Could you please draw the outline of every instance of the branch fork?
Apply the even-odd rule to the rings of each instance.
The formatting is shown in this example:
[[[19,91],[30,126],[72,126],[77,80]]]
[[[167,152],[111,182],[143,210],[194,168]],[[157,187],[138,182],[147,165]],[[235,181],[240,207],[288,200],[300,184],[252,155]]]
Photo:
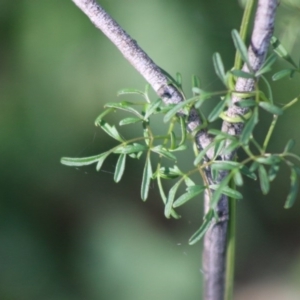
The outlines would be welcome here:
[[[136,41],[129,36],[120,26],[95,0],[72,0],[88,17],[94,25],[106,35],[115,45],[123,55],[144,78],[149,83],[160,98],[167,104],[177,104],[184,100],[182,93],[175,86],[170,83],[170,79],[166,76],[160,67],[156,65],[153,61],[139,46]],[[219,220],[212,223],[205,236],[204,241],[204,249],[203,260],[205,287],[205,300],[224,300],[225,262],[227,231],[229,216],[228,197],[223,194],[216,208]],[[258,0],[258,4],[251,39],[251,43],[248,50],[249,63],[253,72],[258,71],[265,59],[273,31],[277,0]],[[193,132],[203,124],[200,114],[195,108],[191,108],[187,120],[187,127],[189,132]],[[213,139],[208,133],[206,129],[201,129],[195,135],[195,141],[198,149],[203,149],[211,143]],[[254,79],[238,78],[234,89],[239,92],[249,92],[253,91],[255,83]],[[222,131],[239,137],[243,129],[243,123],[234,123],[223,121]],[[248,111],[233,104],[242,99],[233,95],[232,100],[232,105],[228,108],[227,113],[228,117],[233,118],[238,117],[245,114]],[[209,211],[210,203],[210,197],[211,191],[206,191],[205,196],[205,212]],[[226,173],[220,176],[218,182],[212,182],[209,170],[206,172],[209,183],[218,184],[226,175]],[[234,152],[221,159],[225,160],[232,159]],[[241,70],[248,72],[250,71],[246,63]]]

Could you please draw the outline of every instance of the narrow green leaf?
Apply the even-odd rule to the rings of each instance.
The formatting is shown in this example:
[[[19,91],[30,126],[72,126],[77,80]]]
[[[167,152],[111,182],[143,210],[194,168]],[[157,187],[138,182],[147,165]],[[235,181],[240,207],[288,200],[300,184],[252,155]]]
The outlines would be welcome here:
[[[236,140],[236,137],[232,135],[230,135],[230,134],[217,129],[210,129],[209,128],[208,133],[216,136],[216,139],[220,140],[225,138],[228,139],[232,140]]]
[[[255,163],[256,169],[252,170],[251,168],[249,169],[244,165],[240,168],[240,172],[244,175],[254,180],[257,180],[257,177],[255,173],[253,172],[257,169],[258,165],[255,161],[254,163],[251,167],[252,167]]]
[[[230,154],[236,150],[236,149],[240,147],[240,142],[238,141],[231,141],[233,142],[229,142],[231,143],[223,149],[222,154],[222,155],[226,155]]]
[[[134,143],[132,144],[118,147],[114,152],[114,153],[119,154],[127,154],[139,152],[143,151],[148,150],[148,148],[147,146],[136,143]]]
[[[221,56],[219,53],[214,53],[213,56],[213,63],[215,70],[215,71],[217,75],[226,87],[226,78],[225,71]]]
[[[160,145],[157,146],[153,148],[151,148],[151,152],[152,151],[161,155],[169,159],[173,160],[177,160],[176,156],[174,155],[166,149],[164,148]]]
[[[143,135],[145,139],[144,141],[147,146],[149,146],[150,142],[150,137],[149,128],[147,127],[145,127],[143,131]],[[143,125],[144,127],[144,122]]]
[[[117,96],[119,96],[129,94],[133,94],[142,95],[144,98],[145,94],[143,91],[141,91],[136,89],[130,88],[127,88],[123,89],[117,92]]]
[[[143,120],[139,118],[129,117],[130,118],[125,118],[120,121],[119,124],[121,126],[135,123],[140,122]]]
[[[261,79],[265,82],[267,90],[267,97],[266,97],[272,105],[274,102],[273,97],[273,93],[272,88],[269,82],[265,76],[261,75]],[[261,94],[263,94],[262,91]]]
[[[194,165],[197,166],[202,160],[206,154],[210,149],[211,148],[215,145],[217,141],[214,141],[211,143],[202,150],[197,156],[194,161]]]
[[[99,120],[101,121],[96,125],[99,125],[102,129],[104,131],[113,138],[121,142],[124,142],[123,138],[121,137],[116,128],[114,125],[112,126],[108,124],[108,123],[103,120]]]
[[[250,78],[254,78],[256,77],[252,74],[247,72],[245,72],[241,70],[233,70],[229,72],[234,75],[236,77],[246,78],[246,79]]]
[[[179,89],[182,89],[182,77],[180,73],[178,71],[176,74],[176,81],[177,85],[181,88]]]
[[[186,185],[188,188],[191,187],[195,186],[195,185],[194,181],[189,178],[188,176],[184,176],[184,180]]]
[[[122,101],[122,102],[113,103],[109,103],[105,104],[105,107],[111,108],[118,109],[135,114],[137,116],[141,119],[143,119],[143,117],[139,111],[133,108],[134,105],[136,105],[135,103],[126,101]]]
[[[224,192],[223,193],[224,188],[226,188],[227,187],[230,180],[230,177],[228,176],[226,176],[221,182],[219,185],[213,185],[209,187],[214,190],[212,200],[210,204],[211,208],[215,208],[219,201],[221,196]]]
[[[279,156],[275,155],[269,155],[271,156],[263,157],[258,157],[256,160],[258,163],[263,164],[271,165],[280,163],[281,162],[281,158]]]
[[[110,113],[114,111],[114,109],[113,108],[109,108],[109,109],[104,110],[96,119],[94,123],[96,127],[97,126],[98,126],[101,121],[103,118],[105,116]]]
[[[193,96],[198,96],[204,91],[202,90],[201,89],[197,87],[194,87],[192,88]]]
[[[238,51],[240,54],[242,59],[247,65],[249,70],[253,70],[252,69],[249,62],[248,55],[247,47],[245,45],[241,37],[240,36],[238,31],[234,29],[233,31],[232,29],[232,36],[235,47]]]
[[[195,108],[197,108],[197,109],[201,107],[201,106],[204,102],[205,100],[210,99],[213,95],[213,93],[202,91],[201,90],[201,94],[199,94],[197,102],[195,104]],[[194,89],[196,89],[195,87]]]
[[[243,108],[248,107],[252,107],[257,105],[256,101],[251,99],[242,99],[242,100],[235,103],[235,105],[236,105]]]
[[[226,105],[226,102],[221,100],[214,108],[211,112],[208,117],[208,121],[211,122],[212,122],[219,118],[220,113],[223,111]]]
[[[65,157],[61,158],[61,163],[68,166],[80,167],[83,166],[90,165],[99,161],[100,160],[104,159],[112,152],[108,151],[97,155],[88,157],[80,158],[75,158]]]
[[[184,145],[177,146],[176,148],[172,149],[167,149],[171,152],[174,152],[183,151],[187,149],[188,148],[186,144],[182,144]]]
[[[225,185],[221,187],[221,194],[227,195],[229,197],[235,199],[242,199],[243,197],[241,193],[236,190],[233,189]],[[215,191],[214,195],[217,192],[221,185],[210,185],[209,188],[215,190]]]
[[[258,169],[259,165],[259,163],[255,161],[251,164],[251,165],[249,170],[247,171],[251,173],[250,174],[254,172]],[[245,171],[247,169],[246,165],[245,167]]]
[[[121,154],[118,159],[115,170],[114,175],[114,180],[115,182],[119,182],[121,179],[125,169],[126,155],[127,154]]]
[[[290,139],[284,149],[284,153],[288,152],[294,147],[295,143],[296,142],[292,139]]]
[[[288,76],[292,76],[291,75],[294,70],[292,69],[284,69],[282,70],[277,72],[272,76],[272,80],[275,81],[276,81]]]
[[[170,150],[172,150],[176,148],[176,136],[174,131],[172,131],[169,133],[170,143]]]
[[[291,168],[291,176],[290,174],[291,185],[289,193],[285,203],[284,208],[286,208],[287,209],[292,207],[296,199],[298,191],[299,185],[298,183],[297,172],[294,168]]]
[[[186,137],[186,131],[187,133],[185,119],[184,117],[179,117],[180,125],[181,135],[181,139],[179,143],[179,146],[183,145],[184,143],[185,145]]]
[[[148,196],[150,184],[151,179],[152,175],[152,168],[150,159],[150,155],[148,154],[146,159],[143,173],[141,189],[141,197],[143,201],[146,201]]]
[[[257,108],[255,108],[252,115],[248,121],[247,122],[244,128],[240,137],[240,140],[242,144],[248,144],[248,142],[256,125],[258,122],[258,112]]]
[[[235,184],[238,186],[242,186],[243,184],[243,179],[240,171],[239,170],[235,170],[234,173],[233,177],[234,179]]]
[[[271,39],[271,43],[273,47],[273,51],[280,57],[284,59],[296,68],[298,67],[291,57],[288,52],[281,43],[278,38],[277,38],[273,36]]]
[[[170,216],[173,205],[174,200],[175,196],[176,193],[179,187],[182,182],[182,180],[179,180],[170,190],[168,194],[167,201],[165,207],[164,213],[166,218],[169,218]]]
[[[162,103],[162,99],[158,98],[160,99],[158,99],[150,104],[146,111],[144,118],[146,120],[151,116]]]
[[[111,152],[110,151],[106,151],[108,152],[102,153],[102,155],[99,159],[96,166],[96,171],[99,171],[101,168],[105,159],[106,159]]]
[[[178,207],[182,205],[188,201],[195,197],[201,193],[205,190],[205,186],[201,185],[196,185],[187,189],[187,192],[182,195],[176,200],[174,201],[173,206],[174,208]]]
[[[278,115],[282,115],[283,114],[283,110],[280,108],[270,103],[266,102],[259,102],[259,106],[268,112],[272,114]]]
[[[219,156],[221,152],[224,148],[226,141],[227,140],[222,139],[224,140],[217,141],[217,142],[214,148],[214,158],[218,157]]]
[[[273,181],[276,177],[280,168],[280,165],[278,164],[275,164],[271,165],[268,171],[268,177],[270,182]]]
[[[197,75],[192,75],[192,86],[193,88],[197,88],[200,89],[201,85],[199,77],[195,76]]]
[[[176,165],[172,168],[173,167],[161,167],[159,170],[160,177],[164,179],[173,179],[183,175],[183,174],[177,166]]]
[[[193,245],[202,239],[202,238],[208,229],[213,219],[214,215],[213,211],[211,208],[206,215],[205,214],[204,220],[201,226],[192,236],[189,240],[189,245]]]
[[[255,76],[257,77],[266,73],[270,71],[272,66],[275,62],[277,59],[277,57],[273,52],[265,61],[258,71],[256,72]]]
[[[240,166],[240,164],[239,162],[231,161],[214,161],[212,165],[211,164],[211,168],[219,171],[222,170],[232,170]]]
[[[261,189],[263,194],[266,195],[269,191],[270,186],[269,181],[269,180],[265,167],[263,165],[259,165],[258,169],[258,173],[260,182]]]
[[[157,181],[159,189],[160,195],[162,199],[164,204],[166,204],[167,200],[167,198],[164,192],[161,181],[159,176],[157,176]],[[181,217],[173,208],[171,211],[171,216],[176,219],[180,219]]]
[[[182,109],[192,103],[197,101],[199,98],[199,96],[197,96],[184,101],[177,104],[167,112],[163,119],[165,123],[169,122],[171,119],[172,118]]]

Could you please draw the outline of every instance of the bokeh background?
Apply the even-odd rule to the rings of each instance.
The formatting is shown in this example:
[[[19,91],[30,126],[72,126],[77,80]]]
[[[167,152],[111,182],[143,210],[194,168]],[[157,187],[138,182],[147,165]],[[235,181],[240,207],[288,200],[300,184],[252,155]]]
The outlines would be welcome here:
[[[118,185],[113,182],[113,173],[116,161],[115,157],[108,158],[101,172],[96,172],[95,167],[71,168],[59,164],[62,156],[78,157],[98,154],[113,146],[115,142],[92,124],[108,101],[118,101],[116,92],[124,87],[144,88],[145,82],[123,58],[109,41],[100,33],[71,1],[0,0],[0,83],[1,87],[0,110],[0,199],[0,300],[52,300],[100,299],[123,300],[202,299],[201,242],[192,247],[187,244],[188,238],[200,225],[202,217],[202,199],[194,200],[179,210],[182,216],[180,220],[166,220],[163,215],[163,207],[156,185],[151,186],[150,197],[145,204],[140,199],[140,187],[143,161],[128,161],[124,179]],[[156,63],[173,75],[178,71],[182,72],[185,90],[189,93],[191,74],[198,74],[205,89],[211,90],[222,87],[213,70],[211,57],[214,51],[220,52],[227,68],[233,65],[234,51],[230,30],[239,28],[242,15],[242,4],[236,1],[150,0],[102,0],[101,4],[138,42]],[[272,185],[269,196],[262,196],[257,182],[247,181],[243,190],[246,198],[238,203],[238,225],[235,299],[279,299],[292,300],[300,299],[300,201],[290,210],[282,209],[289,186],[289,173],[285,169]],[[278,9],[276,33],[297,62],[299,58],[300,0],[282,0]],[[280,119],[270,146],[273,151],[280,151],[290,137],[299,140],[299,118],[300,108],[297,104]],[[275,103],[286,103],[300,93],[299,75],[292,80],[285,79],[273,84]],[[262,120],[264,124],[257,132],[259,140],[263,139],[269,120],[267,114]],[[128,136],[138,133],[139,128],[129,125],[123,134]],[[275,70],[289,65],[278,61]],[[299,141],[294,151],[300,153]],[[114,122],[114,115],[109,120]]]

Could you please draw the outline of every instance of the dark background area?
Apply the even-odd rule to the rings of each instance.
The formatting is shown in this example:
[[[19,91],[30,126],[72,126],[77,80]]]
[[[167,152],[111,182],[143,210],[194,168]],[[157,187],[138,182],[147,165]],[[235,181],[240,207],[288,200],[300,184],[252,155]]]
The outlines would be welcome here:
[[[202,245],[188,246],[187,240],[202,223],[202,199],[193,200],[178,211],[183,215],[181,220],[165,220],[156,184],[151,187],[149,199],[144,204],[140,199],[140,187],[143,161],[128,161],[124,179],[118,185],[112,181],[116,158],[108,158],[100,172],[96,172],[95,167],[71,168],[59,164],[62,156],[80,157],[99,154],[112,147],[114,142],[93,124],[106,102],[118,102],[117,91],[126,87],[144,89],[145,82],[105,37],[91,23],[71,1],[0,0],[0,86],[1,90],[0,109],[0,200],[0,300],[27,300],[110,299],[114,300],[183,299],[201,299],[202,289],[201,254]],[[142,0],[131,1],[103,0],[101,4],[145,50],[156,63],[173,75],[178,71],[182,73],[185,90],[189,93],[192,74],[197,74],[201,79],[204,89],[211,90],[222,87],[214,72],[211,59],[213,52],[220,52],[227,68],[231,68],[235,55],[230,33],[233,28],[239,29],[243,9],[238,1]],[[290,300],[299,299],[300,257],[300,223],[299,218],[300,200],[290,211],[282,208],[289,188],[289,172],[283,168],[280,176],[273,182],[269,196],[262,196],[258,182],[247,181],[242,190],[245,196],[238,204],[236,283],[236,299],[281,299]],[[279,6],[275,32],[295,60],[299,60],[300,5],[298,0],[283,0]],[[270,145],[272,151],[281,151],[288,139],[293,138],[298,141],[294,151],[299,154],[299,103],[281,117]],[[274,99],[277,104],[286,103],[298,95],[300,88],[298,75],[293,80],[285,79],[274,83]],[[263,114],[262,126],[257,131],[258,139],[262,140],[268,127],[269,118]],[[126,135],[138,134],[139,129],[128,125]],[[273,70],[289,66],[282,62],[277,62]]]

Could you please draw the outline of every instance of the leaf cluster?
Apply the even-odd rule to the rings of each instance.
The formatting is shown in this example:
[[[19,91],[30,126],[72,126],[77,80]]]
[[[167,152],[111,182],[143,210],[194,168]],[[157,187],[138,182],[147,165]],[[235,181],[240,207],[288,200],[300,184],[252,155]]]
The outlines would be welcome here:
[[[279,57],[285,60],[293,66],[289,75],[299,72],[299,69],[276,38],[271,39],[275,51],[266,60],[259,70],[254,72],[251,68],[246,47],[235,29],[232,33],[234,44],[248,68],[247,73],[243,70],[225,70],[220,53],[213,54],[213,63],[216,74],[224,85],[225,89],[221,91],[207,91],[201,88],[200,80],[196,76],[192,76],[192,96],[187,99],[182,90],[185,100],[175,105],[165,105],[161,98],[151,101],[148,92],[149,86],[143,91],[132,89],[123,89],[117,94],[122,97],[135,94],[141,97],[140,101],[126,101],[107,103],[104,110],[95,121],[95,125],[100,127],[104,132],[117,141],[118,145],[98,155],[82,158],[62,158],[60,162],[66,165],[80,167],[96,163],[96,171],[100,170],[106,158],[113,154],[118,156],[114,174],[114,181],[119,182],[123,177],[126,167],[126,159],[140,159],[143,155],[145,163],[142,176],[141,189],[141,197],[143,201],[147,201],[151,181],[156,181],[160,195],[165,206],[164,213],[167,218],[180,218],[176,209],[205,192],[210,196],[210,207],[199,230],[191,238],[189,243],[193,244],[200,240],[211,223],[218,219],[215,209],[222,195],[238,200],[244,197],[238,190],[231,187],[230,182],[234,181],[237,187],[244,185],[244,177],[248,177],[254,180],[258,179],[262,193],[267,194],[282,165],[286,165],[290,170],[290,176],[291,188],[283,207],[290,208],[294,204],[298,190],[298,176],[300,176],[300,169],[295,163],[300,160],[299,156],[291,152],[294,145],[293,139],[288,141],[282,152],[272,153],[267,151],[268,145],[273,133],[275,124],[284,111],[296,102],[298,98],[294,99],[283,106],[275,105],[270,84],[263,74],[271,71],[271,67]],[[212,138],[212,142],[203,149],[199,149],[199,145],[195,145],[194,136],[195,132],[187,133],[187,116],[191,108],[197,109],[202,119],[201,129],[205,129]],[[132,139],[127,139],[121,135],[117,127],[104,120],[107,115],[116,111],[125,111],[128,116],[120,120],[118,126],[126,126],[133,124],[140,127],[141,135]],[[254,130],[259,122],[261,108],[271,114],[273,118],[263,145],[259,145],[255,137]],[[244,123],[244,128],[240,136],[234,136],[214,128],[212,123],[219,118],[231,123]],[[177,154],[187,149],[189,145],[193,147],[195,154],[193,166],[187,172],[183,172],[179,167]],[[254,81],[255,90],[250,92],[235,91],[235,83],[238,77]],[[161,135],[156,134],[151,123],[151,118],[155,115],[160,115],[165,123],[165,134]],[[234,105],[244,109],[244,113],[238,116],[232,117],[228,116],[226,112],[227,107]],[[207,101],[213,101],[218,97],[218,101],[207,117],[203,114],[201,107]],[[239,149],[246,154],[246,158],[240,162],[233,154]],[[267,87],[267,93],[262,92],[258,83],[258,77],[262,77]],[[273,75],[273,81],[283,78],[287,71],[282,70]],[[176,79],[172,79],[178,88],[182,88],[181,76],[177,74]],[[175,181],[170,189],[166,192],[165,181]],[[195,173],[199,174],[199,182],[194,182],[191,177]],[[232,103],[233,96],[241,98],[240,102]],[[185,188],[183,193],[179,193],[181,185]],[[179,135],[175,128],[179,128]],[[234,157],[230,161],[227,157]]]

